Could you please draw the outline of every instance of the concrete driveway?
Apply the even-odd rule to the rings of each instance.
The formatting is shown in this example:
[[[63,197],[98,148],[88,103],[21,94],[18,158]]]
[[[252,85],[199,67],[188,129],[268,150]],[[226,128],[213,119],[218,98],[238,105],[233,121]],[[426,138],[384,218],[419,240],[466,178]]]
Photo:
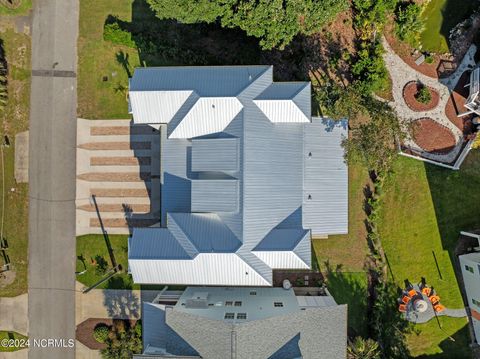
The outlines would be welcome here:
[[[0,330],[14,331],[24,335],[28,333],[28,294],[24,294],[16,297],[0,297]]]

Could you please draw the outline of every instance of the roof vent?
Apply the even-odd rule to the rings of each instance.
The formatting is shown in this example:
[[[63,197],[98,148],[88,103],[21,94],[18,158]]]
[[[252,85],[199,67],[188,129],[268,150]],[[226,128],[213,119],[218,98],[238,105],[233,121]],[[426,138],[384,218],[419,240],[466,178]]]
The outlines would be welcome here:
[[[312,197],[309,193],[308,198],[309,201],[310,199],[311,201]]]
[[[312,156],[312,152],[309,152],[308,155],[309,158],[313,157]]]

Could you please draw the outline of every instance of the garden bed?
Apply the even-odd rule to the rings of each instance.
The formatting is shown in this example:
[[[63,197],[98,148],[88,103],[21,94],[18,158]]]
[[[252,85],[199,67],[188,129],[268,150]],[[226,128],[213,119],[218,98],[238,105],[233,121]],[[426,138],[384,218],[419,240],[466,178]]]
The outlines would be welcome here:
[[[78,325],[76,329],[76,339],[86,346],[90,349],[95,350],[100,350],[106,348],[106,344],[98,342],[93,335],[95,327],[100,324],[104,324],[110,327],[114,324],[114,320],[107,318],[89,318],[83,322]],[[129,322],[132,329],[136,324],[136,320],[132,320],[130,321],[126,320],[126,322]]]
[[[455,137],[449,129],[430,118],[422,118],[414,121],[412,128],[412,135],[414,140],[417,145],[427,152],[441,154],[445,154],[451,151],[455,147],[456,143]]]
[[[424,62],[418,66],[414,61],[422,54],[418,53],[417,55],[413,56],[412,55],[414,49],[408,44],[397,39],[394,33],[393,18],[389,25],[386,26],[384,34],[385,38],[390,46],[393,50],[407,65],[421,73],[427,76],[434,78],[438,78],[439,76],[437,69],[441,61],[440,56],[436,55],[432,56],[432,60],[431,63]]]
[[[440,97],[438,92],[432,88],[426,87],[430,94],[430,101],[426,103],[422,103],[416,98],[418,95],[422,85],[416,81],[411,81],[406,84],[403,89],[403,97],[408,107],[414,111],[419,112],[427,111],[434,109],[438,105]]]
[[[461,76],[455,88],[451,94],[446,106],[445,112],[449,120],[457,127],[466,135],[470,134],[473,129],[472,120],[474,116],[473,115],[469,115],[461,117],[458,117],[458,114],[467,111],[467,110],[464,106],[466,100],[469,94],[469,88],[464,86],[469,82],[470,71],[465,71]]]

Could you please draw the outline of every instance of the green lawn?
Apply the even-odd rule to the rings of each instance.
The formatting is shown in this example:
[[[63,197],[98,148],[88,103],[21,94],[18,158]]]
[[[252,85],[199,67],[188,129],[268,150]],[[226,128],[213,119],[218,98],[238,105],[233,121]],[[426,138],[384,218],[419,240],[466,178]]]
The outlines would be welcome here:
[[[452,358],[459,359],[470,359],[472,356],[469,346],[470,342],[470,337],[466,318],[459,318],[439,317],[440,327],[435,319],[427,323],[414,326],[414,331],[407,336],[409,346],[412,356],[419,358],[423,358],[448,359]]]
[[[249,37],[241,30],[220,28],[219,24],[183,24],[170,20],[161,20],[154,14],[145,0],[81,0],[80,5],[80,20],[78,46],[79,55],[78,68],[78,113],[80,117],[95,119],[100,118],[129,118],[124,90],[128,83],[128,72],[132,73],[135,67],[142,66],[256,64],[260,63],[260,51],[257,38]],[[132,34],[136,48],[116,45],[103,40],[103,30],[106,20],[110,20],[116,15],[120,27]]]
[[[480,153],[473,150],[464,163],[461,170],[457,172],[426,164],[416,160],[400,157],[395,165],[395,174],[387,181],[381,216],[380,230],[385,251],[388,258],[395,281],[399,286],[403,286],[403,281],[408,278],[413,283],[420,281],[422,276],[426,278],[427,282],[435,287],[444,305],[453,308],[462,308],[463,303],[452,263],[451,256],[460,230],[466,230],[480,227],[480,219],[475,214],[480,212],[480,193],[474,190],[480,183]],[[458,358],[469,357],[469,348],[460,345],[468,340],[468,332],[464,328],[467,321],[462,319],[443,318],[442,321],[449,335],[456,334],[459,338],[456,343],[448,341],[446,346],[447,334],[438,329],[436,321],[416,326],[416,330],[421,330],[421,335],[409,335],[409,344],[413,355],[445,353],[447,357],[455,351]],[[432,252],[433,250],[438,262],[440,274],[437,269]]]
[[[447,39],[450,31],[455,25],[469,16],[473,11],[476,5],[474,1],[468,0],[430,0],[424,10],[421,17],[424,22],[424,29],[421,34],[421,42],[424,50],[440,53],[444,53],[449,51]]]
[[[355,335],[367,336],[367,330],[366,314],[367,304],[367,278],[365,272],[330,272],[328,275],[327,288],[338,304],[348,304],[348,327],[352,329]]]
[[[1,123],[0,130],[0,137],[8,136],[11,143],[10,147],[4,148],[5,172],[5,186],[6,190],[4,235],[9,245],[8,254],[15,273],[15,280],[11,284],[2,287],[2,283],[0,279],[0,296],[14,296],[27,292],[27,266],[28,244],[28,184],[16,184],[14,177],[14,145],[15,134],[28,129],[29,113],[30,79],[30,38],[22,34],[15,34],[12,29],[0,34],[3,40],[9,69],[8,82],[8,91],[9,95],[8,104],[5,110],[0,116]],[[0,265],[3,265],[3,258],[0,258]],[[0,195],[0,205],[3,200]]]
[[[108,15],[114,14],[125,21],[131,21],[132,0],[103,1],[83,0],[80,3],[80,19],[78,45],[78,115],[83,118],[96,119],[107,118],[129,118],[125,94],[117,90],[121,87],[129,85],[127,73],[123,67],[117,60],[116,53],[123,52],[128,58],[131,69],[140,65],[138,54],[137,50],[123,46],[118,46],[103,40],[103,26]],[[102,81],[104,76],[108,77],[108,81]]]
[[[9,15],[13,16],[22,15],[26,15],[32,7],[32,0],[22,0],[20,6],[14,9],[10,9],[4,6],[0,5],[0,15]]]
[[[366,232],[364,223],[365,215],[363,208],[364,195],[363,191],[366,185],[370,183],[367,171],[363,167],[356,165],[349,165],[349,234],[331,236],[327,239],[314,239],[313,245],[317,261],[323,273],[328,273],[327,287],[338,304],[348,304],[348,324],[355,334],[366,335],[366,275],[364,271],[364,261],[368,251],[365,238]]]
[[[87,271],[83,274],[77,274],[77,280],[87,286],[91,286],[100,280],[104,276],[96,273],[96,267],[95,262],[99,262],[97,256],[103,258],[108,264],[108,268],[112,268],[112,265],[103,235],[86,235],[77,237],[76,254],[77,252],[77,263],[76,272]],[[127,273],[128,263],[128,242],[128,235],[109,235],[109,237],[115,258],[118,264],[122,266],[122,271],[96,288],[123,289],[139,289],[133,283],[132,277]],[[79,257],[83,257],[83,262]]]
[[[336,235],[330,236],[326,239],[314,239],[313,245],[317,259],[321,269],[325,271],[325,264],[328,260],[329,265],[333,268],[337,267],[343,271],[352,272],[356,272],[363,271],[364,261],[368,251],[366,240],[366,231],[364,221],[366,217],[363,208],[364,195],[363,191],[366,185],[370,183],[367,171],[362,167],[358,165],[349,165],[349,233],[346,235]]]
[[[0,342],[1,344],[2,340],[6,339],[21,340],[25,340],[28,338],[27,337],[18,333],[9,331],[1,331],[0,329]],[[4,347],[0,344],[0,352],[10,352],[17,351],[23,349],[25,348],[23,347],[11,347],[13,346]]]

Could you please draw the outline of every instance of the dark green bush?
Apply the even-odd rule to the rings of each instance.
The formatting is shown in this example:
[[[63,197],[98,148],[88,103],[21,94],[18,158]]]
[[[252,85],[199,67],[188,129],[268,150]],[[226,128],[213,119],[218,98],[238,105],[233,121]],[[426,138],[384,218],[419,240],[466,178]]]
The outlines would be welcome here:
[[[108,337],[110,332],[110,328],[105,324],[101,323],[103,324],[98,324],[94,329],[93,336],[96,341],[100,343],[104,343]]]
[[[414,3],[399,3],[395,13],[395,31],[396,35],[399,39],[408,43],[413,46],[417,45],[419,41],[419,35],[422,29],[422,22],[420,19],[421,7]]]
[[[134,48],[136,47],[136,44],[132,37],[131,33],[129,31],[122,29],[118,22],[112,22],[104,24],[104,32],[103,36],[105,41],[109,41],[115,44],[122,45]]]
[[[427,86],[421,85],[418,91],[415,96],[416,100],[421,103],[426,104],[428,104],[432,99],[432,97],[430,91]]]

